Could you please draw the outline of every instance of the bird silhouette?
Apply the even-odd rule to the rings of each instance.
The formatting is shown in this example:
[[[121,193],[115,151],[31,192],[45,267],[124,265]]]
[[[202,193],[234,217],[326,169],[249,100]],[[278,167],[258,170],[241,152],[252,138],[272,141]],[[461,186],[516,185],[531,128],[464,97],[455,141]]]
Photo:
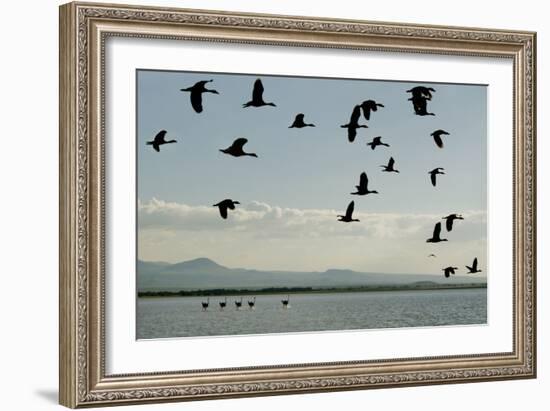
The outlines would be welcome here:
[[[231,146],[225,149],[218,150],[226,154],[236,157],[245,156],[258,157],[257,154],[253,153],[247,153],[243,151],[243,146],[249,141],[245,138],[237,138],[232,144]]]
[[[428,174],[430,174],[430,178],[431,182],[434,187],[436,186],[436,175],[441,174],[446,174],[442,171],[444,171],[444,168],[440,167],[437,167],[429,172]]]
[[[226,298],[225,296],[224,301],[219,301],[220,310],[222,310],[222,312],[225,307],[226,307],[227,303],[227,296]]]
[[[250,107],[272,106],[275,107],[276,105],[271,102],[267,103],[263,100],[263,96],[264,88],[261,80],[257,79],[255,82],[253,87],[252,98],[249,102],[243,104],[243,108]]]
[[[298,128],[311,127],[315,127],[315,125],[310,123],[305,123],[304,120],[304,116],[306,116],[302,113],[300,113],[296,115],[293,123],[289,128]]]
[[[370,116],[371,112],[376,112],[378,109],[378,107],[384,107],[384,105],[380,104],[373,100],[367,100],[362,102],[360,106],[362,110],[364,118],[367,120],[370,120]]]
[[[456,270],[459,268],[457,267],[450,266],[442,269],[444,272],[444,276],[447,278],[449,278],[451,274],[455,275],[455,270]]]
[[[381,141],[382,136],[377,136],[379,137],[374,137],[372,141],[366,144],[372,147],[370,148],[373,150],[378,146],[383,146],[390,147],[390,145]]]
[[[252,301],[250,300],[247,301],[249,308],[249,309],[253,309],[255,307],[256,297],[254,296]]]
[[[359,185],[356,185],[357,192],[349,194],[356,195],[361,195],[374,194],[372,193],[378,194],[378,192],[374,190],[369,190],[368,187],[368,178],[366,173],[362,172],[360,176],[360,180]]]
[[[201,303],[202,307],[202,310],[205,311],[208,309],[209,303],[209,297],[207,297],[207,301],[206,302],[202,301]]]
[[[432,253],[433,254],[429,254],[428,257],[436,257],[436,255]]]
[[[234,210],[236,204],[241,204],[237,201],[234,201],[230,199],[226,199],[212,206],[220,208],[219,209],[220,214],[223,219],[227,219],[228,211],[228,209]]]
[[[430,134],[433,138],[435,142],[435,143],[439,148],[443,148],[444,145],[441,136],[444,135],[449,135],[451,134],[446,131],[441,129],[437,129],[439,130],[436,130]]]
[[[441,223],[439,222],[435,224],[435,225],[432,237],[426,240],[426,242],[431,243],[436,243],[444,241],[448,241],[447,239],[443,239],[440,237],[441,231]]]
[[[282,304],[284,308],[288,308],[289,304],[289,295],[287,295],[287,298],[282,300],[281,301]]]
[[[390,158],[387,165],[383,165],[379,166],[385,168],[381,171],[386,172],[394,172],[399,173],[399,170],[396,170],[394,167],[395,161],[393,157],[390,157]]]
[[[205,87],[207,83],[214,81],[212,80],[204,80],[196,83],[192,86],[184,89],[180,89],[179,91],[190,92],[190,98],[191,104],[196,113],[200,113],[203,111],[202,100],[202,94],[205,93],[219,94],[218,91],[209,89]]]
[[[420,86],[416,86],[411,89],[406,91],[406,92],[411,93],[413,98],[417,97],[418,98],[423,98],[427,100],[431,100],[432,96],[432,94],[431,93],[436,91],[436,90],[430,87]]]
[[[160,152],[160,146],[166,144],[172,143],[176,143],[178,141],[176,140],[170,140],[166,141],[165,138],[167,131],[165,130],[160,130],[162,131],[158,132],[152,141],[147,141],[146,144],[148,145],[152,145],[154,150],[158,152]]]
[[[239,301],[235,300],[234,302],[237,310],[238,310],[242,307],[243,297],[241,297]]]
[[[344,215],[339,215],[337,216],[339,220],[337,221],[347,222],[345,223],[352,222],[359,222],[360,220],[351,218],[353,214],[354,208],[354,201],[351,201],[348,206],[346,210],[346,214]]]
[[[466,267],[468,270],[467,274],[473,274],[477,273],[482,272],[482,270],[478,270],[478,262],[477,258],[478,257],[474,258],[471,268],[470,266],[466,266]]]
[[[421,116],[435,116],[435,114],[427,111],[427,99],[423,97],[412,97],[407,100],[412,101],[415,114]]]
[[[465,219],[460,215],[456,214],[451,214],[447,216],[442,218],[442,219],[446,220],[446,228],[448,232],[452,231],[453,225],[454,220],[461,220]]]
[[[349,123],[341,126],[343,128],[348,128],[348,138],[349,142],[353,142],[357,134],[357,128],[367,128],[367,125],[359,125],[358,123],[361,113],[359,105],[356,105],[353,110],[350,119]]]

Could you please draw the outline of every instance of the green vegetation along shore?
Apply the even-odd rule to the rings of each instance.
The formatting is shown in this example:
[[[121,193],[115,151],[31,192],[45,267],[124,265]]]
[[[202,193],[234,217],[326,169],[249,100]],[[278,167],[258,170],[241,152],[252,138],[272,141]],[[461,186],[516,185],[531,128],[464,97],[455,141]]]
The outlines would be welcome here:
[[[338,287],[324,288],[302,287],[276,287],[257,289],[230,289],[226,288],[199,290],[157,291],[142,291],[138,292],[138,297],[181,297],[214,296],[255,295],[280,294],[319,293],[370,292],[393,291],[414,291],[441,290],[487,288],[487,283],[481,283],[444,284],[427,281],[423,281],[402,285],[388,285],[356,287]]]

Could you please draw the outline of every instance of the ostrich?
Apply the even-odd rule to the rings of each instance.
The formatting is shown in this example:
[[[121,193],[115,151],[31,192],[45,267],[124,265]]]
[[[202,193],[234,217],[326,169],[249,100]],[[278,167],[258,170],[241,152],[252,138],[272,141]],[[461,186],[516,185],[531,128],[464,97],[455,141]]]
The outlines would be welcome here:
[[[248,302],[249,309],[254,309],[255,305],[256,297],[254,296],[252,301],[248,300],[247,302]]]
[[[227,296],[226,298],[225,296],[224,301],[219,301],[220,310],[223,311],[224,307],[225,308],[227,304]]]
[[[288,308],[289,306],[289,295],[287,295],[287,299],[285,299],[281,300],[281,302],[283,306],[283,308]]]
[[[239,301],[235,300],[234,302],[237,310],[239,310],[242,306],[243,298],[241,297]]]
[[[208,309],[209,303],[209,297],[207,297],[207,301],[205,302],[203,301],[201,302],[202,306],[202,310],[205,311]]]

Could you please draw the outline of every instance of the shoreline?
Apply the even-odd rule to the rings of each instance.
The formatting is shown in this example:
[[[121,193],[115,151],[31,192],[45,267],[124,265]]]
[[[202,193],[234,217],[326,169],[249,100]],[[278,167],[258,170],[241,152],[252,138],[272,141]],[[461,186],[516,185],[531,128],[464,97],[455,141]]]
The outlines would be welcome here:
[[[487,289],[487,283],[466,283],[462,284],[434,284],[426,285],[420,284],[388,286],[346,287],[323,288],[301,287],[277,288],[267,288],[254,290],[248,289],[221,289],[199,290],[159,291],[141,291],[137,293],[137,298],[149,298],[178,297],[182,298],[191,297],[231,297],[257,295],[278,295],[301,294],[322,294],[343,293],[366,292],[416,291],[451,290],[476,289]]]

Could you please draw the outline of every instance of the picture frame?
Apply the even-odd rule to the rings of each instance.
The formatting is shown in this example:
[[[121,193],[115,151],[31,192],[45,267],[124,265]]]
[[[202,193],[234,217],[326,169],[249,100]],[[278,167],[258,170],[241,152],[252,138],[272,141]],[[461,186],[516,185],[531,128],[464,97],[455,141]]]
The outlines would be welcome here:
[[[530,378],[536,378],[536,34],[531,32],[300,17],[73,2],[60,7],[60,352],[60,404],[72,408],[152,402],[179,401],[363,389]],[[337,361],[300,361],[271,363],[269,357],[253,364],[242,362],[237,366],[177,368],[159,371],[156,367],[146,368],[156,360],[151,359],[140,372],[107,372],[108,334],[114,335],[107,310],[113,300],[113,289],[109,289],[110,254],[109,209],[109,170],[118,160],[106,142],[106,105],[113,93],[105,76],[108,59],[116,58],[115,52],[106,49],[109,38],[149,41],[169,41],[171,45],[194,41],[219,45],[247,45],[256,47],[289,48],[296,54],[305,50],[342,51],[353,53],[391,53],[420,60],[436,56],[454,58],[453,65],[461,58],[496,59],[510,63],[509,90],[513,102],[508,108],[511,140],[489,150],[509,149],[512,191],[510,230],[511,246],[505,249],[510,255],[510,322],[510,350],[473,353],[427,355],[415,354],[392,358],[353,358]]]

